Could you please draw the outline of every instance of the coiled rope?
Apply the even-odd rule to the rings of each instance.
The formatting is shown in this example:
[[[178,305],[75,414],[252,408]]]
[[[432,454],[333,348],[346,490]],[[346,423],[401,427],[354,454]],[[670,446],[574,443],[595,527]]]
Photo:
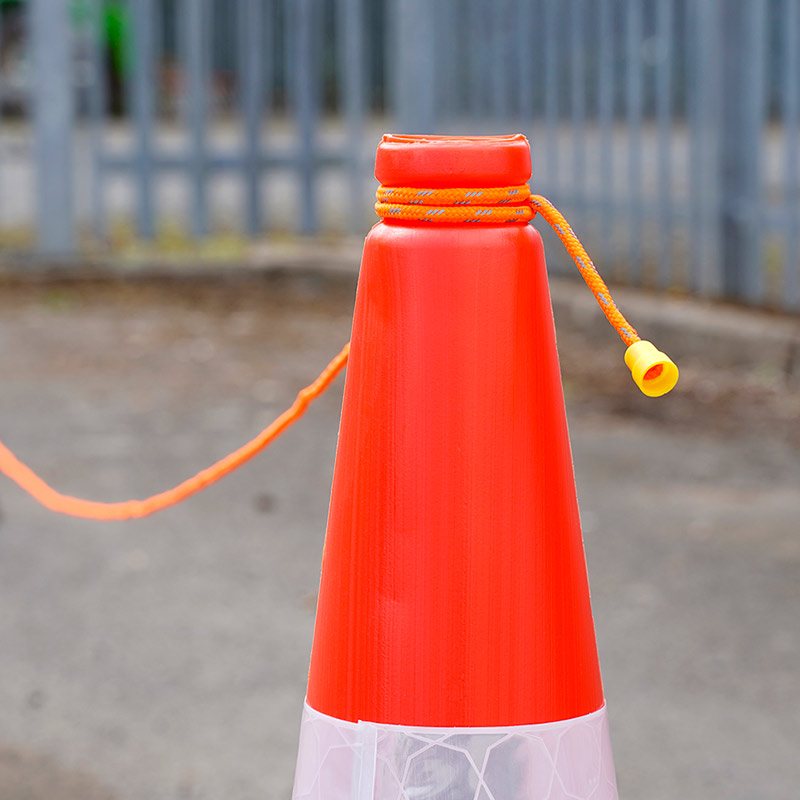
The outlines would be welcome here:
[[[381,186],[377,193],[376,213],[384,219],[428,222],[435,224],[451,223],[502,224],[528,222],[538,213],[550,224],[566,248],[609,321],[628,346],[641,341],[636,331],[618,309],[585,249],[561,213],[544,197],[531,194],[528,185],[510,187],[435,189]],[[324,393],[348,362],[349,342],[326,367],[316,380],[299,392],[292,406],[255,437],[238,449],[175,487],[144,499],[115,502],[90,501],[60,493],[51,487],[0,442],[0,471],[45,507],[55,512],[86,519],[113,521],[141,518],[175,505],[221,479],[258,454],[302,416],[314,400]],[[657,378],[662,368],[659,364],[646,374]]]
[[[641,339],[617,307],[606,285],[580,241],[563,215],[543,196],[531,194],[528,184],[484,189],[466,188],[430,189],[407,187],[380,187],[377,192],[376,213],[384,219],[438,223],[498,223],[529,222],[538,213],[546,220],[561,240],[610,323],[628,347]]]

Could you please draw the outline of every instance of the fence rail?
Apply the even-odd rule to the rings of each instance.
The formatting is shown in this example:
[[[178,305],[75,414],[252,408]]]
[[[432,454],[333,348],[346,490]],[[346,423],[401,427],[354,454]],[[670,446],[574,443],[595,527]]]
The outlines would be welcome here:
[[[360,233],[369,225],[373,184],[368,169],[381,128],[417,132],[525,132],[533,142],[535,187],[564,207],[616,280],[797,310],[800,302],[800,0],[404,0],[126,0],[73,0],[69,16],[64,0],[26,0],[28,91],[33,147],[27,147],[26,122],[0,121],[0,230],[28,206],[38,252],[49,255],[81,251],[89,229],[92,244],[107,242],[118,219],[131,218],[141,239],[151,239],[175,219],[198,240],[231,226],[247,238],[287,227],[305,235],[335,228]],[[0,107],[11,74],[8,37],[0,32]]]

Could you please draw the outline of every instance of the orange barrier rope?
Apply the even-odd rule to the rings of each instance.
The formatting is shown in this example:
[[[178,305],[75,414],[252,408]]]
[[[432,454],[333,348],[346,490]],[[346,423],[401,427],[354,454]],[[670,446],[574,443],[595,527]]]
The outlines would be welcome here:
[[[258,454],[304,414],[310,404],[326,390],[345,366],[349,355],[349,342],[313,383],[301,390],[292,405],[257,436],[232,453],[173,488],[145,499],[106,503],[86,500],[62,494],[54,490],[23,463],[6,447],[0,442],[0,470],[45,507],[55,512],[93,520],[115,521],[144,517],[176,504],[219,480]]]
[[[545,197],[531,194],[528,184],[516,186],[476,189],[468,188],[429,189],[410,187],[380,187],[377,192],[376,213],[383,218],[438,223],[491,223],[528,222],[538,213],[551,225],[569,253],[607,318],[625,343],[630,346],[641,339],[637,333],[617,307],[607,287],[582,244],[560,212]]]
[[[561,213],[544,197],[531,194],[528,185],[506,187],[484,188],[423,189],[410,187],[379,187],[377,195],[376,211],[381,218],[439,223],[486,223],[499,224],[530,221],[537,212],[550,224],[566,248],[609,321],[629,348],[625,358],[636,382],[645,394],[656,396],[670,390],[677,379],[677,369],[667,357],[642,340],[615,304],[607,287],[581,243]],[[291,407],[254,438],[232,453],[171,489],[144,499],[109,503],[86,500],[59,493],[47,484],[0,442],[0,471],[45,507],[55,512],[88,519],[109,521],[141,518],[174,505],[216,482],[258,454],[304,414],[310,404],[328,388],[347,363],[350,346],[348,342],[313,383],[301,390]]]

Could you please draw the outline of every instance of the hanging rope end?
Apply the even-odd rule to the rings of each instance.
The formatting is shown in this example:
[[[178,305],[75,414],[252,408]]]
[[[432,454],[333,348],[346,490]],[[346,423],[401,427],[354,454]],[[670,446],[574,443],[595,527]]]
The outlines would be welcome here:
[[[649,341],[641,340],[629,346],[625,354],[625,362],[632,374],[633,380],[639,388],[646,396],[653,397],[661,396],[671,391],[678,381],[679,371],[674,362],[664,353],[660,351]]]

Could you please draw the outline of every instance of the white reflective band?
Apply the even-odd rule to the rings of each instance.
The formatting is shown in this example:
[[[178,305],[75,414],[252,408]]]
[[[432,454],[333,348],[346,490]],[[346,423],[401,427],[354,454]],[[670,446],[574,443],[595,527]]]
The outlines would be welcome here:
[[[560,722],[499,728],[438,728],[397,726],[339,720],[317,712],[305,704],[292,800],[618,800],[605,705],[593,714]]]

